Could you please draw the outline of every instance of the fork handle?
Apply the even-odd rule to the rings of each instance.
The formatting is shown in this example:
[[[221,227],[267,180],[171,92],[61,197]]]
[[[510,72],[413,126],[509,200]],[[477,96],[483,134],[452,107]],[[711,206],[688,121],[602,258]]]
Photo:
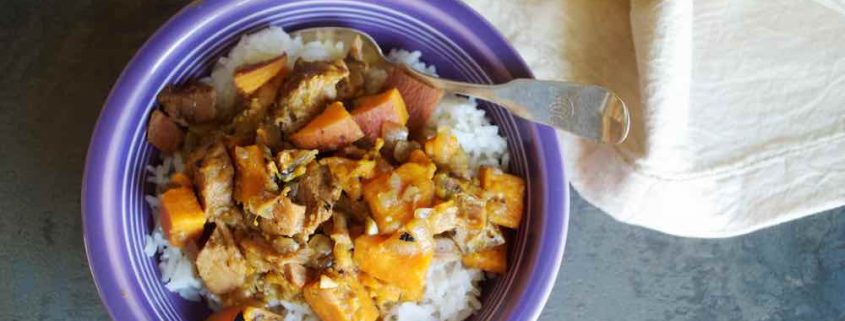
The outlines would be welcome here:
[[[495,85],[484,85],[460,82],[431,77],[414,71],[413,73],[432,85],[448,91],[474,97],[500,105],[518,116],[593,140],[605,143],[618,144],[626,140],[630,126],[629,112],[623,101],[615,94],[604,87],[567,82],[526,79],[515,79],[507,83]]]

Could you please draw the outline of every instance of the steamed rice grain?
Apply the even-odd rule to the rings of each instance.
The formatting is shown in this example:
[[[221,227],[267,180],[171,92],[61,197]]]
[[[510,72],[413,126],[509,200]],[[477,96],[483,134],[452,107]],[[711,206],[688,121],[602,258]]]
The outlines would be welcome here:
[[[395,306],[388,314],[388,320],[405,321],[403,320],[458,321],[464,320],[481,307],[480,296],[480,284],[484,279],[484,274],[481,270],[464,268],[460,261],[436,261],[432,262],[426,281],[426,287],[423,299],[418,303],[406,302]]]
[[[409,51],[402,49],[393,49],[387,54],[387,59],[395,63],[399,63],[404,64],[420,72],[437,77],[436,67],[432,65],[427,65],[421,61],[422,52],[418,51]]]
[[[507,168],[509,161],[509,156],[507,148],[507,141],[500,135],[498,126],[492,124],[483,110],[479,109],[475,100],[447,94],[443,99],[430,120],[429,127],[434,130],[443,130],[448,129],[457,139],[469,158],[470,169],[474,172],[481,166],[491,166],[503,169]]]

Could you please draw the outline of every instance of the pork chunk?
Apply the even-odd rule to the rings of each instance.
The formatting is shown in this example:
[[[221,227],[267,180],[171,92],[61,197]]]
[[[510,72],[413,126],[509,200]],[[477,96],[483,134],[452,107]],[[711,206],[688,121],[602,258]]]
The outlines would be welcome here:
[[[152,114],[148,125],[147,136],[149,142],[163,153],[167,153],[169,154],[177,151],[184,141],[185,135],[181,128],[166,115],[160,111],[156,110]]]
[[[216,143],[209,148],[202,161],[201,165],[197,171],[195,179],[197,183],[206,215],[210,219],[214,219],[221,212],[225,211],[233,205],[232,193],[233,189],[234,168],[225,147],[222,143]]]
[[[284,236],[288,237],[293,236],[299,232],[304,224],[306,209],[304,206],[293,203],[286,195],[280,195],[272,202],[272,217],[269,219],[261,219],[259,225],[262,231],[271,235]]]
[[[349,71],[342,59],[334,62],[310,62],[298,61],[281,89],[276,108],[273,113],[274,120],[280,127],[285,134],[290,134],[304,126],[308,121],[321,112],[327,102],[336,96],[336,84],[348,76]]]
[[[299,288],[301,288],[307,283],[308,279],[308,274],[307,268],[300,264],[291,263],[285,265],[282,272],[285,278],[293,285]]]
[[[213,87],[202,83],[192,83],[184,86],[176,86],[170,85],[164,88],[159,94],[157,98],[165,111],[172,119],[183,126],[200,124],[209,122],[215,120],[218,113],[216,109],[216,95]]]
[[[367,64],[363,62],[351,59],[349,57],[344,61],[347,66],[349,71],[348,76],[337,84],[337,99],[350,99],[359,96],[365,92],[365,88],[366,74],[369,69]]]
[[[476,229],[471,227],[467,224],[459,224],[452,237],[455,242],[461,249],[464,254],[474,253],[482,250],[491,248],[505,243],[504,235],[499,227],[489,222],[481,229]]]
[[[334,204],[340,197],[341,193],[341,189],[334,183],[330,172],[327,166],[311,163],[308,168],[305,174],[299,182],[295,198],[298,203],[306,205],[306,216],[301,235],[305,236],[313,234],[320,224],[331,218]]]
[[[197,256],[196,265],[198,273],[206,285],[210,292],[219,295],[225,294],[237,289],[244,284],[247,273],[247,265],[243,255],[235,244],[230,231],[223,225],[218,225],[206,244]]]

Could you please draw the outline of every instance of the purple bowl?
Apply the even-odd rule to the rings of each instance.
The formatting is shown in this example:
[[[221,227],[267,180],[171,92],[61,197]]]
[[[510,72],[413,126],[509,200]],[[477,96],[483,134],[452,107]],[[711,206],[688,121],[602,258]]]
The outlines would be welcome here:
[[[144,240],[154,225],[143,196],[148,192],[144,167],[158,159],[155,150],[145,142],[146,121],[158,91],[166,84],[183,81],[207,74],[212,63],[244,34],[272,25],[278,25],[290,30],[319,26],[344,26],[364,30],[373,36],[384,49],[403,48],[422,51],[425,62],[435,65],[443,77],[482,83],[498,83],[519,77],[531,77],[530,71],[512,47],[483,18],[459,1],[345,0],[323,1],[301,0],[207,0],[192,3],[160,28],[130,62],[113,88],[101,113],[89,147],[83,183],[82,205],[86,251],[94,279],[103,302],[114,320],[203,320],[209,312],[202,303],[189,302],[166,290],[161,282],[156,260],[143,254]],[[493,121],[501,127],[507,137],[512,158],[511,170],[527,180],[527,216],[510,244],[510,269],[507,275],[486,283],[483,308],[473,320],[536,320],[549,296],[561,262],[567,231],[569,195],[557,140],[553,129],[511,117],[497,106],[485,106]]]

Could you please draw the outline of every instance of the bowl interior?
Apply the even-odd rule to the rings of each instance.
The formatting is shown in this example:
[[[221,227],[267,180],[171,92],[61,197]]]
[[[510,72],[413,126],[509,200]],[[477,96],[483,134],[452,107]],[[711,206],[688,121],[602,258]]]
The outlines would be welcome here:
[[[399,48],[421,51],[424,62],[435,65],[441,77],[480,83],[498,83],[519,77],[530,77],[530,72],[512,48],[481,18],[459,2],[430,3],[395,1],[287,1],[263,0],[195,2],[181,12],[157,32],[139,52],[118,80],[103,110],[90,146],[83,191],[86,245],[93,274],[102,299],[115,320],[203,320],[208,312],[204,304],[187,301],[168,291],[161,282],[156,260],[143,254],[145,239],[154,225],[143,196],[150,192],[144,168],[158,159],[153,148],[146,143],[145,132],[147,115],[154,106],[156,93],[167,84],[178,83],[208,74],[213,63],[239,39],[240,35],[274,25],[290,30],[319,26],[342,26],[360,29],[372,35],[384,49]],[[522,226],[513,236],[509,248],[509,273],[486,283],[483,310],[474,316],[475,320],[535,320],[547,298],[559,266],[565,240],[568,202],[568,191],[553,130],[514,118],[495,105],[484,104],[489,116],[506,135],[511,156],[511,171],[527,180],[526,216]]]

